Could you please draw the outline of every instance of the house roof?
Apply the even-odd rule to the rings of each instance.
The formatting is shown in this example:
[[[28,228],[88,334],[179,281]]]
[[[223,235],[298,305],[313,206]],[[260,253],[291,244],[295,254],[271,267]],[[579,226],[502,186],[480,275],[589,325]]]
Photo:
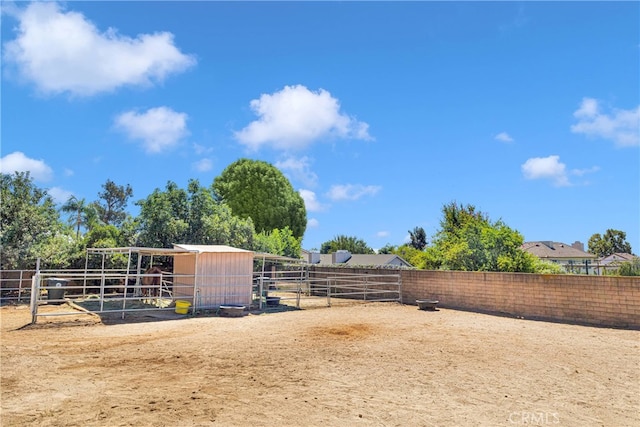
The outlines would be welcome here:
[[[536,242],[526,242],[520,247],[524,250],[542,259],[574,259],[578,258],[589,259],[597,259],[597,256],[581,250],[561,242],[541,241]]]
[[[398,255],[390,254],[350,254],[350,258],[343,262],[335,264],[340,264],[354,266],[365,266],[388,265],[393,265],[393,260],[399,260],[401,265],[411,267],[411,265]],[[320,254],[320,265],[334,265],[332,254]]]
[[[615,253],[601,258],[600,261],[602,263],[606,263],[618,261],[632,261],[635,257],[635,255],[627,253]]]

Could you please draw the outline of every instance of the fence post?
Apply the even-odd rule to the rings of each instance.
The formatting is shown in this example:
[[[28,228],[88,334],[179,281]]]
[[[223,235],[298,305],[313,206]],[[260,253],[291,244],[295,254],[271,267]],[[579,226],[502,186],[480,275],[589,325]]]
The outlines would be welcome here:
[[[22,289],[23,271],[24,270],[20,270],[19,279],[18,298],[18,304],[20,304],[21,303]]]
[[[36,272],[32,278],[31,298],[30,302],[30,306],[32,317],[32,324],[36,324],[37,314],[37,309],[38,305],[37,303],[40,291],[39,287],[40,281],[40,258],[38,258],[36,264]]]

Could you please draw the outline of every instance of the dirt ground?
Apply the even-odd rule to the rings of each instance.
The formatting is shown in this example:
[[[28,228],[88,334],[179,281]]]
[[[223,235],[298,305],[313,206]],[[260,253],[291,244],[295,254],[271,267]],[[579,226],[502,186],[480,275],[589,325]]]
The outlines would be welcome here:
[[[433,312],[393,303],[373,303],[243,316],[239,318],[175,316],[175,320],[148,317],[134,322],[106,321],[90,316],[43,318],[32,326],[28,307],[1,307],[1,426],[391,426],[499,426],[540,425],[585,426],[640,426],[640,332],[540,322],[443,309]]]

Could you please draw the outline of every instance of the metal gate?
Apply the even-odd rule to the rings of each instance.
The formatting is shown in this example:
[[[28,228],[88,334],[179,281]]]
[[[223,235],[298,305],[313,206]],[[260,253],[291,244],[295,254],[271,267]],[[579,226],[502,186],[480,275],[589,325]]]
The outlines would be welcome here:
[[[254,281],[254,300],[259,301],[260,309],[271,309],[291,307],[300,308],[308,308],[312,306],[330,306],[342,302],[348,303],[361,302],[401,302],[401,275],[394,271],[387,271],[355,273],[345,272],[338,268],[310,269],[306,265],[304,269],[280,270],[274,270],[267,276],[256,273]]]

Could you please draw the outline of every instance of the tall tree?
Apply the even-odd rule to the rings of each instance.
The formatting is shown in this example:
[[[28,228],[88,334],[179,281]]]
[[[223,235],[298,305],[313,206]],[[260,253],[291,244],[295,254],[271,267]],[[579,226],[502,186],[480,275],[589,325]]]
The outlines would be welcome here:
[[[241,159],[227,166],[220,176],[215,178],[212,186],[217,195],[230,207],[234,215],[244,218],[251,218],[257,232],[269,232],[275,229],[283,229],[288,227],[296,238],[301,238],[304,234],[306,227],[306,211],[303,199],[293,188],[287,178],[275,167],[267,162],[247,159]]]
[[[81,225],[82,226],[86,225],[86,216],[87,204],[84,198],[83,199],[79,199],[74,196],[70,196],[66,203],[61,207],[62,212],[68,213],[72,214],[71,215],[70,221],[75,225],[76,229],[76,238],[79,238]]]
[[[105,184],[102,185],[103,191],[98,192],[99,200],[94,203],[100,219],[104,224],[110,225],[120,226],[127,217],[126,208],[129,200],[133,195],[133,191],[129,183],[125,186],[117,185],[112,181],[108,179]]]
[[[425,248],[427,244],[427,240],[425,230],[421,227],[416,227],[411,231],[409,231],[410,237],[410,244],[412,247],[421,251]]]
[[[322,243],[320,253],[325,254],[333,253],[339,250],[346,250],[353,254],[373,254],[376,252],[367,245],[365,241],[354,236],[336,235],[332,240]]]
[[[270,232],[262,232],[257,234],[255,239],[254,248],[257,252],[264,252],[276,255],[286,256],[292,258],[299,258],[301,251],[301,239],[295,237],[288,227],[282,230],[276,228]]]
[[[190,180],[187,190],[181,189],[173,182],[168,182],[164,191],[157,189],[145,199],[136,203],[142,208],[138,219],[140,227],[139,242],[144,246],[170,248],[174,243],[197,244],[224,244],[252,250],[254,229],[250,219],[246,220],[233,216],[231,210],[223,203],[216,201],[211,189],[203,187],[195,180]]]
[[[433,246],[428,248],[428,265],[437,260],[437,267],[450,270],[483,271],[533,272],[535,259],[520,248],[523,242],[522,235],[509,227],[501,221],[492,222],[487,215],[479,211],[472,205],[463,205],[453,202],[442,206],[443,217],[440,223],[441,228],[433,240]]]
[[[34,268],[41,249],[52,239],[64,231],[65,225],[60,221],[59,214],[52,199],[45,190],[37,187],[28,172],[17,172],[13,174],[1,174],[0,179],[0,244],[2,249],[0,253],[1,269],[17,269]]]
[[[188,218],[187,195],[186,191],[179,188],[174,182],[168,182],[164,191],[156,188],[147,198],[135,203],[141,208],[138,218],[140,226],[139,243],[143,246],[165,248],[171,248],[173,243],[185,243],[184,239],[188,230]]]
[[[631,245],[626,240],[626,233],[622,231],[608,228],[603,236],[598,233],[591,236],[588,242],[588,251],[591,253],[600,257],[605,257],[617,253],[632,253]]]

